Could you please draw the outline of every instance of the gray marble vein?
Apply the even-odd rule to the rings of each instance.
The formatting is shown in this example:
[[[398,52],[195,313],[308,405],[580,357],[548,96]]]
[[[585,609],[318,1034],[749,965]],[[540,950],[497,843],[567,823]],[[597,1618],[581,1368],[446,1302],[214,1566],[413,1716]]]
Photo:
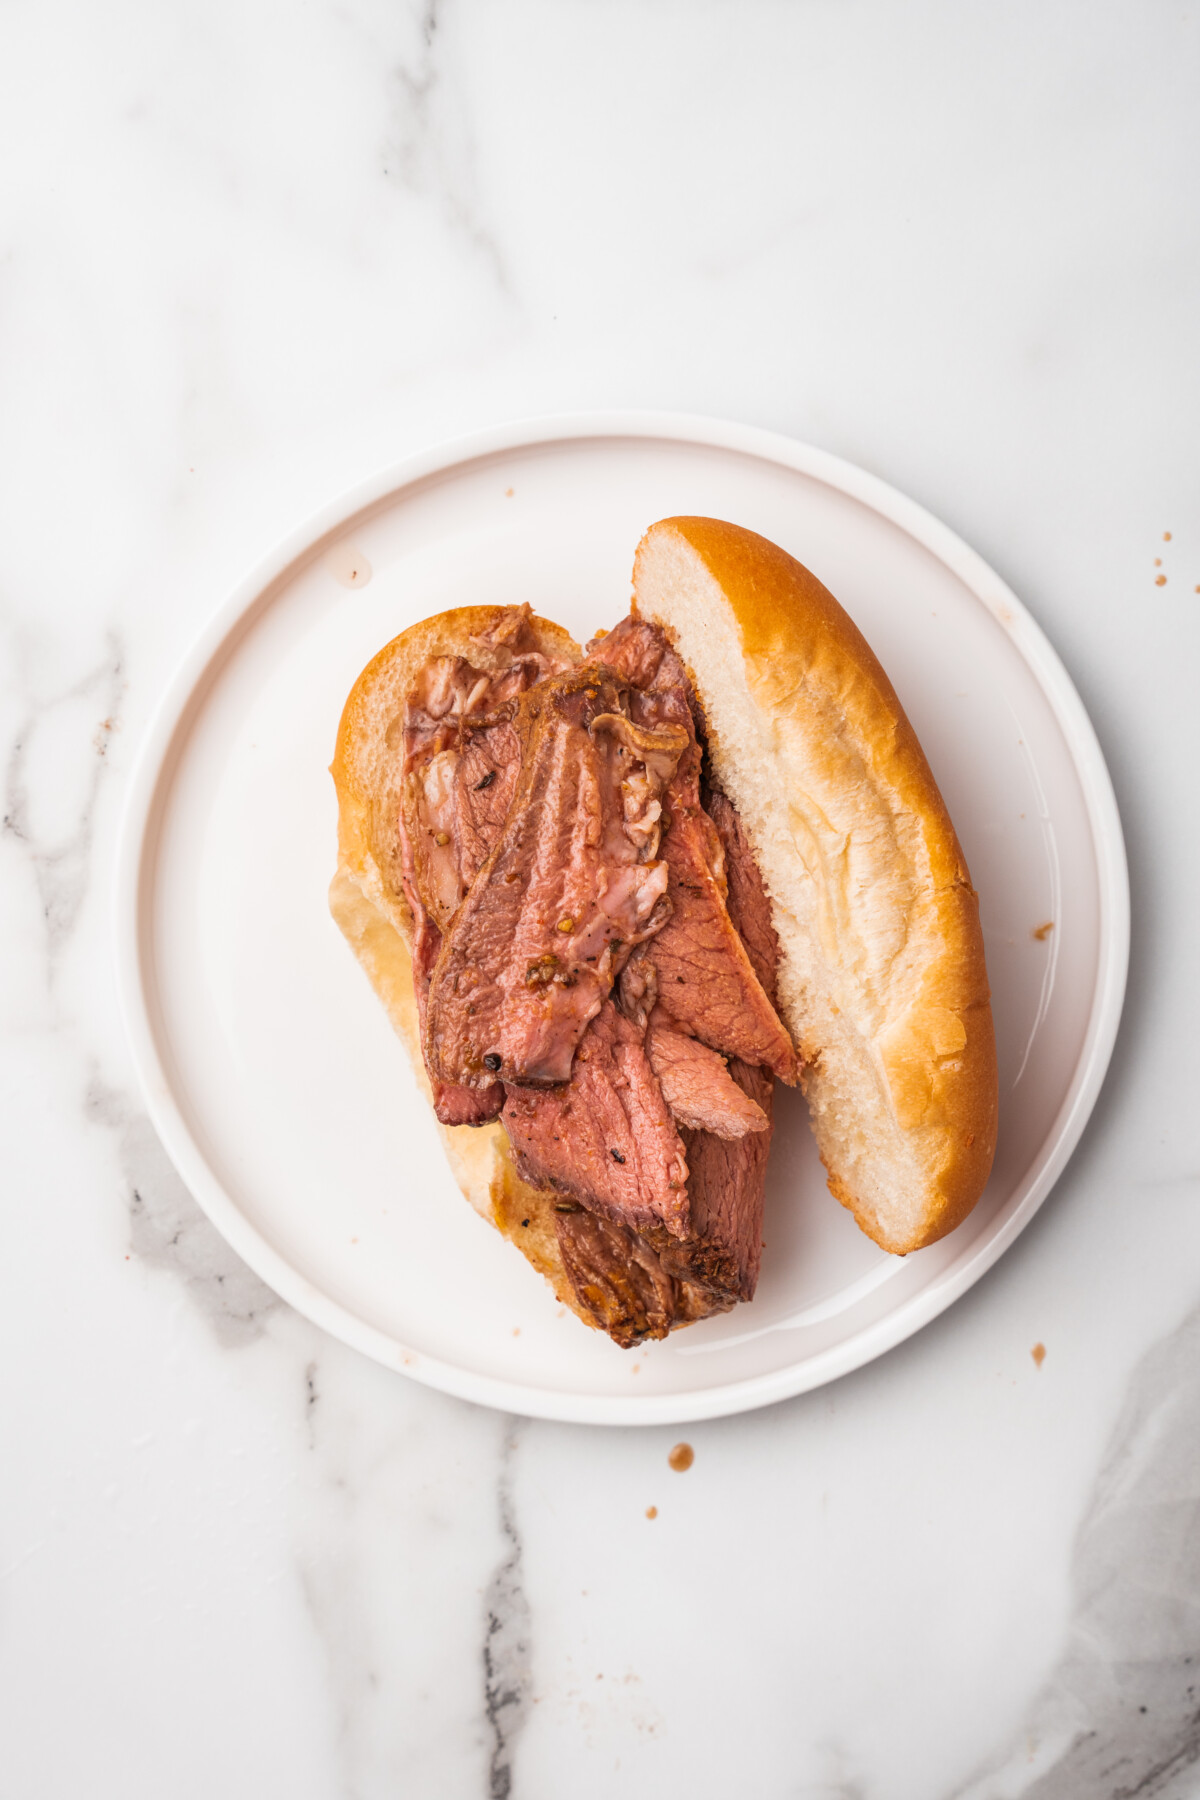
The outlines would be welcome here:
[[[493,1790],[493,1756],[502,1739],[512,1746],[511,1706],[499,1695],[500,1740],[488,1720],[480,1675],[481,1607],[488,1605],[502,1623],[496,1678],[500,1688],[525,1687],[512,1665],[509,1618],[518,1620],[518,1638],[529,1641],[505,1474],[499,1508],[495,1488],[503,1435],[507,1468],[512,1421],[428,1391],[317,1335],[294,1315],[270,1334],[269,1358],[303,1349],[288,1376],[299,1443],[306,1443],[294,1497],[296,1586],[309,1632],[309,1651],[322,1665],[331,1792],[350,1800],[390,1800],[393,1795],[446,1795],[448,1800],[468,1800]]]
[[[410,63],[401,62],[396,71],[396,77],[405,100],[399,128],[393,145],[400,175],[410,185],[418,188],[425,173],[425,161],[430,132],[431,101],[438,83],[434,51],[438,25],[438,0],[425,0],[419,24],[419,44],[416,54]]]
[[[267,1315],[284,1304],[238,1257],[205,1216],[171,1164],[148,1118],[128,1097],[94,1078],[88,1088],[84,1106],[88,1120],[117,1134],[119,1164],[128,1195],[131,1251],[149,1265],[166,1269],[177,1277],[222,1344],[230,1347],[247,1343],[262,1333]]]
[[[530,1605],[523,1586],[522,1546],[516,1520],[513,1491],[513,1472],[523,1421],[512,1419],[502,1443],[497,1493],[500,1530],[506,1547],[504,1555],[489,1584],[485,1598],[485,1634],[483,1650],[485,1711],[492,1742],[489,1770],[488,1800],[509,1800],[513,1792],[513,1754],[515,1743],[528,1717],[531,1701]]]
[[[314,1360],[305,1365],[305,1420],[309,1449],[316,1449],[316,1411],[320,1396],[317,1384],[318,1363]]]
[[[1180,1800],[1200,1794],[1200,1312],[1197,1308],[1184,1324],[1145,1356],[1131,1383],[1073,1554],[1073,1614],[1066,1648],[1011,1747],[960,1790],[955,1800]]]
[[[383,170],[411,193],[436,197],[451,228],[463,237],[489,269],[497,290],[507,295],[512,289],[499,241],[482,217],[476,170],[476,149],[469,122],[448,103],[445,65],[437,50],[443,10],[442,0],[423,0],[414,48],[396,64],[393,121],[384,150]]]
[[[76,925],[87,894],[91,871],[95,815],[107,763],[107,753],[112,733],[120,727],[125,657],[120,638],[109,632],[106,652],[100,662],[61,694],[40,705],[31,703],[11,742],[6,759],[1,831],[23,849],[31,863],[45,923],[45,945],[51,982],[54,978],[60,956]],[[90,765],[80,807],[69,831],[52,838],[36,827],[27,772],[33,739],[57,706],[79,700],[93,704],[97,719],[90,749]]]

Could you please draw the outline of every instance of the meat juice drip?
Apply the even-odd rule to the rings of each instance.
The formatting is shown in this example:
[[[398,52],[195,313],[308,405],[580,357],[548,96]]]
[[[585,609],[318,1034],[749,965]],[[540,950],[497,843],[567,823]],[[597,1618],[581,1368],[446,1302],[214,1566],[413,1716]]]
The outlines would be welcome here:
[[[667,1458],[670,1468],[677,1472],[686,1472],[694,1463],[694,1451],[691,1445],[685,1442],[680,1442],[673,1447],[669,1453]]]

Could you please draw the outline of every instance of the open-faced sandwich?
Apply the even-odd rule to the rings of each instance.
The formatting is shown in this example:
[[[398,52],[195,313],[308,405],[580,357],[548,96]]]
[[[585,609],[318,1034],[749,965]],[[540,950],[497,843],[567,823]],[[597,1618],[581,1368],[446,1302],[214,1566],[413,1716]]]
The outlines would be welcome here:
[[[953,828],[921,748],[884,672],[847,614],[809,571],[763,537],[715,519],[672,517],[649,528],[636,553],[632,610],[582,649],[559,627],[520,607],[465,607],[422,621],[385,646],[359,677],[344,707],[332,769],[341,813],[331,909],[409,1048],[464,1194],[520,1250],[582,1320],[626,1347],[753,1298],[761,1259],[763,1198],[775,1081],[802,1086],[831,1191],[881,1247],[902,1254],[934,1241],[960,1223],[980,1195],[992,1164],[998,1112],[995,1051],[976,895]]]

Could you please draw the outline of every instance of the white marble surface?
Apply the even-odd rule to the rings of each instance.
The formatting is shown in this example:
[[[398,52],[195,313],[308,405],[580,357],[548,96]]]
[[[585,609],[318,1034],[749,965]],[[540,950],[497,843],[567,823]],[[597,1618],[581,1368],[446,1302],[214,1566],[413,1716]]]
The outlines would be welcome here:
[[[1200,1792],[1200,1154],[1195,1097],[1195,680],[1200,576],[1197,174],[1200,22],[1194,7],[781,1],[313,0],[310,5],[12,0],[0,16],[0,714],[6,787],[0,865],[4,1208],[0,1209],[0,1793],[21,1798],[596,1800],[628,1792],[770,1800],[1119,1800]],[[581,405],[656,405],[737,417],[809,438],[880,473],[949,521],[1008,577],[1064,655],[1099,728],[1126,822],[1136,908],[1129,1006],[1109,1082],[1079,1153],[1037,1221],[979,1288],[915,1340],[851,1379],[761,1414],[691,1429],[693,1470],[667,1469],[672,1431],[593,1431],[510,1420],[451,1401],[374,1367],[291,1314],[226,1251],[165,1163],[140,1110],[114,1008],[107,905],[115,827],[137,737],[175,659],[242,570],[327,497],[412,447],[505,416]]]

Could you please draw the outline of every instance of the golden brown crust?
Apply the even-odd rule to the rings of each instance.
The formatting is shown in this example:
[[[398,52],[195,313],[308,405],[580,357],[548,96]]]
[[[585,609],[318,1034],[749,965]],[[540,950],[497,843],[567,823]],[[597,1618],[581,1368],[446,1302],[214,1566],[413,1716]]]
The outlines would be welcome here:
[[[857,627],[820,581],[787,553],[761,536],[719,520],[677,516],[654,525],[639,547],[633,580],[640,600],[648,547],[666,533],[690,546],[721,590],[735,621],[750,697],[772,727],[828,707],[856,758],[907,832],[915,832],[913,862],[922,872],[912,911],[921,916],[920,959],[902,1016],[890,1019],[873,1048],[887,1081],[896,1121],[928,1174],[923,1217],[917,1229],[897,1236],[874,1208],[863,1205],[840,1171],[830,1171],[830,1188],[870,1235],[890,1250],[903,1252],[934,1241],[960,1222],[979,1198],[992,1164],[997,1124],[996,1058],[978,903],[958,839],[922,749],[888,678]],[[822,1044],[806,1041],[806,1020],[793,1016],[788,1021],[808,1055],[821,1054]],[[723,746],[709,741],[720,778]]]

